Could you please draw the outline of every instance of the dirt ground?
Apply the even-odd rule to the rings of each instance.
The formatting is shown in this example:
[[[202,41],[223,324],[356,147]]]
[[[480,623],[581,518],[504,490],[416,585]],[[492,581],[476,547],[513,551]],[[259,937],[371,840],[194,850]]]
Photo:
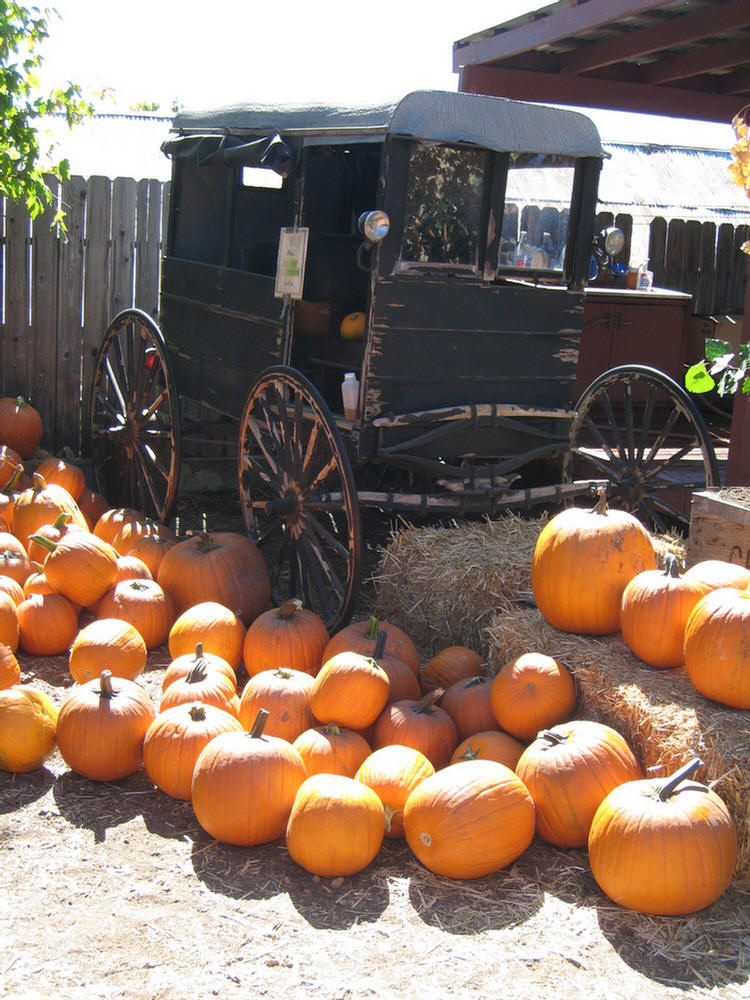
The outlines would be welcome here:
[[[153,787],[142,771],[119,782],[99,784],[72,774],[56,751],[43,768],[29,775],[0,775],[0,997],[16,1000],[147,1000],[259,997],[294,998],[379,998],[494,997],[551,1000],[574,995],[598,998],[750,997],[750,885],[733,885],[714,906],[683,918],[653,918],[624,911],[604,897],[592,878],[585,851],[555,849],[537,840],[510,868],[476,881],[456,882],[433,875],[418,863],[403,842],[387,842],[371,866],[349,879],[315,879],[290,860],[282,841],[248,850],[219,844],[201,830],[188,803],[174,801]],[[41,686],[60,704],[70,683],[65,656],[43,659],[19,654],[24,680]],[[167,651],[152,651],[142,682],[157,703]]]

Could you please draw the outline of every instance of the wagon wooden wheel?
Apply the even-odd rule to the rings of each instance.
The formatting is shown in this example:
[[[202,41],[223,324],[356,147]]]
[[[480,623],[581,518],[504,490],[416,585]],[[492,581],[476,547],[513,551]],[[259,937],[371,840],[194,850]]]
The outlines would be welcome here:
[[[238,468],[240,501],[247,529],[264,551],[271,575],[273,599],[279,604],[289,596],[299,597],[306,607],[320,615],[332,633],[350,619],[360,582],[361,536],[359,508],[350,461],[337,426],[320,394],[304,376],[287,366],[274,366],[261,374],[249,392],[240,425]]]
[[[623,365],[607,371],[594,380],[579,399],[570,429],[570,451],[564,460],[563,479],[597,478],[609,480],[608,499],[612,505],[635,513],[653,530],[663,532],[675,527],[685,530],[689,523],[689,496],[692,491],[719,484],[718,465],[707,427],[693,400],[673,379],[656,369],[640,365]]]
[[[97,358],[92,385],[89,419],[89,446],[97,487],[112,505],[133,507],[161,521],[169,519],[176,498],[180,458],[180,433],[179,404],[172,369],[162,332],[147,314],[137,309],[127,309],[116,316],[105,333]]]

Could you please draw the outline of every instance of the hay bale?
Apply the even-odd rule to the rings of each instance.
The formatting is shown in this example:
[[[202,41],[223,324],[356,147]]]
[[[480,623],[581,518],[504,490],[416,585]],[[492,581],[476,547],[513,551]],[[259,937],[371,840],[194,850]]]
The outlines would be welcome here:
[[[497,520],[446,528],[406,529],[393,536],[383,555],[377,577],[376,614],[408,630],[424,653],[430,655],[449,644],[462,644],[478,650],[493,671],[521,652],[537,651],[560,658],[574,674],[579,694],[579,716],[596,719],[617,729],[629,741],[649,776],[668,775],[692,756],[700,756],[706,765],[702,778],[709,781],[730,809],[738,827],[739,851],[735,880],[750,881],[750,714],[710,702],[694,689],[684,669],[662,670],[650,667],[631,653],[620,636],[592,637],[561,632],[547,623],[533,604],[530,579],[531,559],[538,534],[546,521],[545,516],[531,520],[509,515]],[[668,553],[685,558],[681,541],[669,536],[653,539],[660,564]]]

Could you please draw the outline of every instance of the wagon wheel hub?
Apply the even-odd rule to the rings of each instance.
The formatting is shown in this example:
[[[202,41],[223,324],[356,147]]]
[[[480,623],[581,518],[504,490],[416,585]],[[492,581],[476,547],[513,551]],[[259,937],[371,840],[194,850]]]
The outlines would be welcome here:
[[[299,512],[300,502],[297,494],[293,492],[289,492],[285,496],[278,499],[269,500],[264,503],[262,508],[264,513],[269,516],[280,516],[284,518],[289,522],[293,520],[292,515]]]

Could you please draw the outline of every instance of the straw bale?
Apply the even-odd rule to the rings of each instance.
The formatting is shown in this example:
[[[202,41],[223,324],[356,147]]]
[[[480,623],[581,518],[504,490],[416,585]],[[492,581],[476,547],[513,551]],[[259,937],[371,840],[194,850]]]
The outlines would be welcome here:
[[[710,702],[694,689],[684,669],[662,670],[649,666],[632,654],[620,636],[592,637],[561,632],[547,623],[534,605],[530,577],[533,548],[547,516],[529,519],[508,515],[494,521],[461,524],[451,528],[406,529],[393,535],[382,557],[376,583],[375,613],[408,631],[426,656],[450,644],[466,645],[482,653],[492,673],[521,652],[536,651],[551,655],[565,663],[575,677],[579,698],[579,717],[593,718],[617,729],[628,739],[649,776],[665,776],[695,755],[707,765],[698,775],[710,783],[730,808],[738,827],[739,855],[735,878],[750,883],[750,714]],[[669,553],[684,561],[684,546],[679,538],[659,536],[653,540],[660,564]]]

